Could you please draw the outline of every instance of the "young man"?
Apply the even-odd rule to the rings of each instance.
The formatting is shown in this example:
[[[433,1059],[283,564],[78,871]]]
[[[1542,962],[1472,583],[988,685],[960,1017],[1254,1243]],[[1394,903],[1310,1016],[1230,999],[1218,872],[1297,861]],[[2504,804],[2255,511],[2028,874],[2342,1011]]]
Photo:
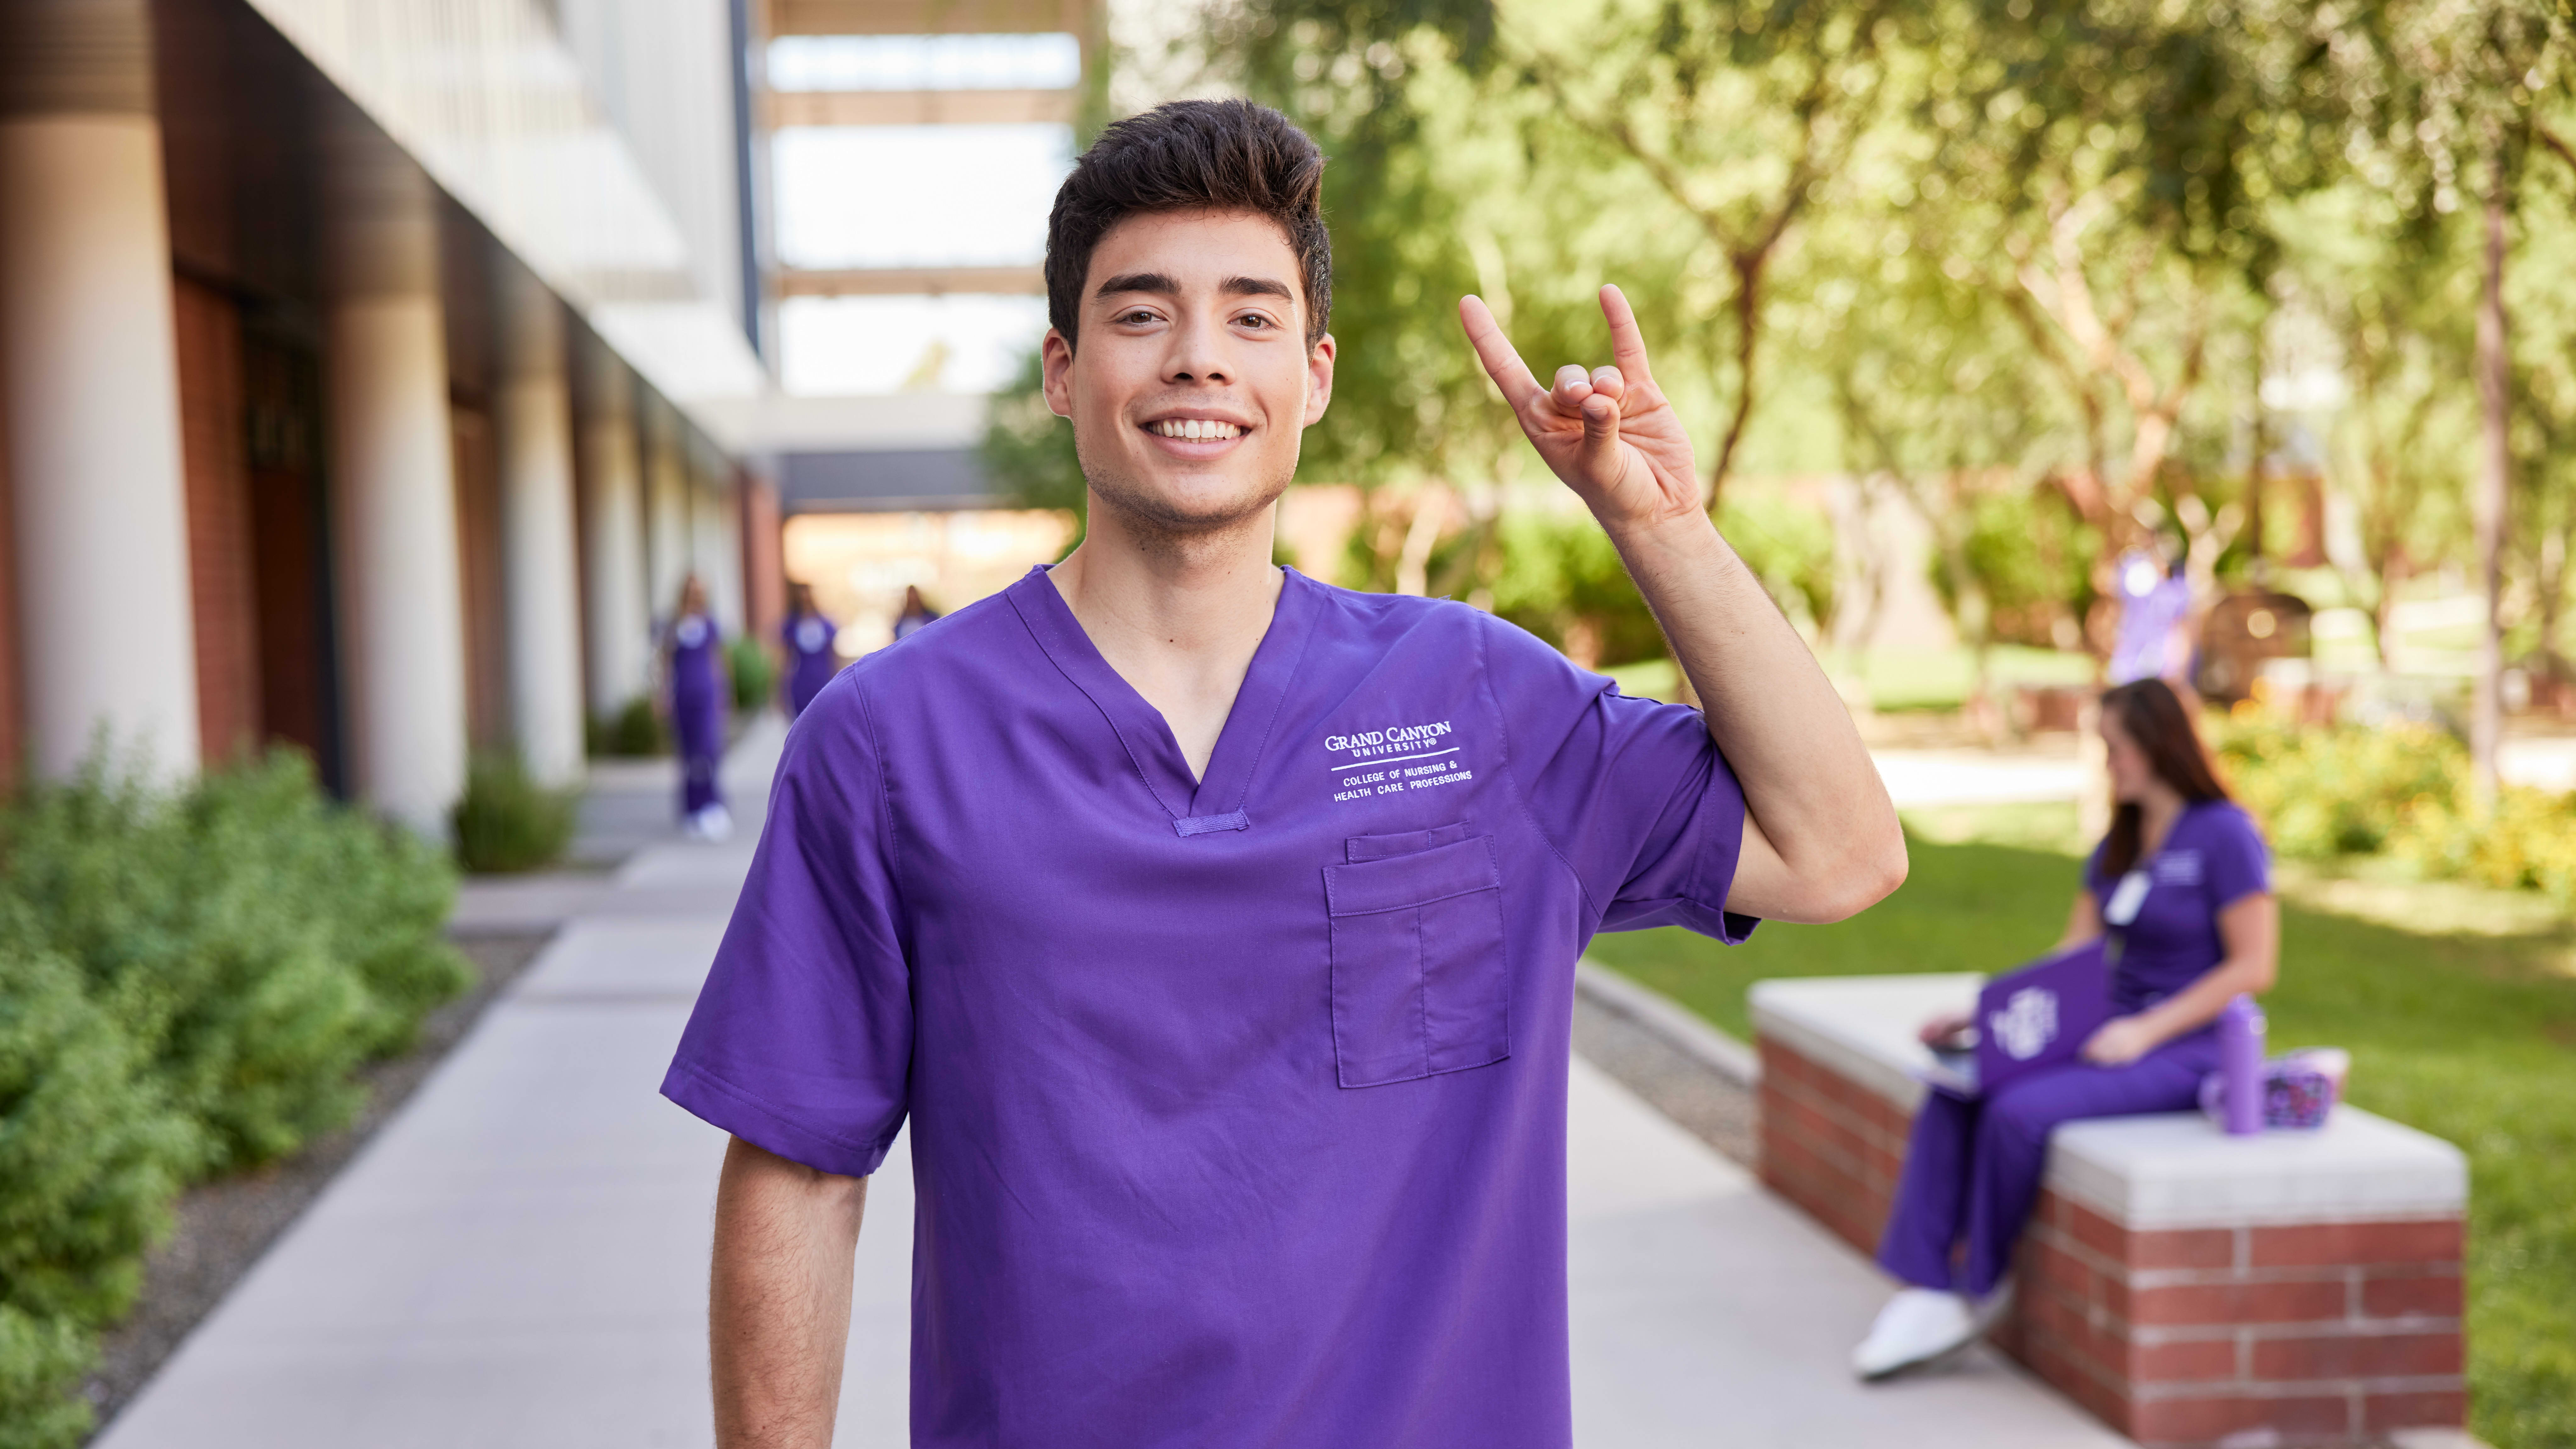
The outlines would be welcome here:
[[[1343,592],[1271,566],[1272,509],[1330,395],[1329,262],[1315,146],[1278,114],[1239,101],[1172,104],[1107,129],[1062,187],[1049,228],[1046,395],[1072,423],[1090,493],[1089,536],[1068,559],[841,673],[792,731],[757,860],[663,1091],[733,1136],[719,1189],[711,1312],[718,1441],[729,1449],[829,1442],[866,1179],[909,1114],[917,1198],[911,1428],[916,1446],[1566,1446],[1569,1441],[1564,1132],[1573,964],[1594,931],[1674,923],[1736,941],[1761,917],[1831,921],[1884,896],[1906,868],[1895,815],[1834,690],[1701,510],[1693,457],[1620,294],[1603,288],[1616,365],[1539,385],[1474,298],[1461,304],[1468,335],[1541,454],[1608,529],[1706,704],[1706,712],[1624,698],[1526,634],[1457,603]]]

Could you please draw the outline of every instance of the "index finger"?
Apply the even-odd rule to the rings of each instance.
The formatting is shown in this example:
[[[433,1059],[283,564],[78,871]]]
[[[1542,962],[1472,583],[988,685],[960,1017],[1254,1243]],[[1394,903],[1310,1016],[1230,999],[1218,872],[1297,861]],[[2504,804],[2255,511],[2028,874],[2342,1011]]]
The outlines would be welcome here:
[[[1460,312],[1463,327],[1483,365],[1509,405],[1518,413],[1546,391],[1518,355],[1481,299],[1471,294],[1461,299]]]
[[[1611,334],[1614,362],[1627,382],[1634,383],[1651,381],[1645,345],[1633,310],[1616,284],[1606,284],[1601,288],[1600,300]]]

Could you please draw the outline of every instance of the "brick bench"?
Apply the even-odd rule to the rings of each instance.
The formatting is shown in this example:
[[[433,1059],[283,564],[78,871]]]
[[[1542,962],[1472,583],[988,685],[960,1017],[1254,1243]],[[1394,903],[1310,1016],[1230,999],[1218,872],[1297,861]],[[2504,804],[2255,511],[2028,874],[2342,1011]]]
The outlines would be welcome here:
[[[2452,1144],[2347,1105],[2321,1131],[2230,1138],[2193,1113],[2071,1123],[2053,1135],[2041,1205],[2017,1257],[2017,1303],[1993,1337],[2004,1350],[2126,1435],[2153,1446],[2348,1445],[2383,1443],[2393,1432],[2464,1425],[2462,1247],[2468,1176],[2464,1155]],[[1765,980],[1750,995],[1760,1054],[1761,1174],[1767,1185],[1856,1247],[1873,1252],[1892,1200],[1914,1112],[1926,1090],[1911,1072],[1929,1056],[1913,1034],[1936,1011],[1968,1007],[1982,979],[1971,974]]]

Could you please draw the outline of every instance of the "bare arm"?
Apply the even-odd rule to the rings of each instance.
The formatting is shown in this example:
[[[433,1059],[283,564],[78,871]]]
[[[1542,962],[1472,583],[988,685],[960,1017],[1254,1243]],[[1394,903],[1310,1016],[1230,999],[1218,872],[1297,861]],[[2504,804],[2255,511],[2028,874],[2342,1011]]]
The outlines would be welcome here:
[[[1463,299],[1461,319],[1482,361],[1544,459],[1588,505],[1613,542],[1703,702],[1709,731],[1738,777],[1746,799],[1745,837],[1727,908],[1741,913],[1796,922],[1828,922],[1853,914],[1893,891],[1906,875],[1905,845],[1895,810],[1843,704],[1809,651],[1701,508],[1696,462],[1677,415],[1653,381],[1634,313],[1614,286],[1600,293],[1617,364],[1586,374],[1578,367],[1563,368],[1552,391],[1539,385],[1478,298]]]
[[[2061,951],[2088,943],[2103,936],[2105,931],[2098,904],[2090,890],[2078,890],[2065,931],[2055,949]]]
[[[2208,1024],[2239,994],[2262,994],[2276,981],[2279,926],[2277,899],[2266,891],[2242,897],[2219,912],[2217,922],[2224,955],[2219,963],[2188,987],[2143,1012],[2106,1023],[2083,1048],[2086,1059],[2112,1065],[2134,1060],[2161,1044]]]
[[[864,1210],[867,1179],[829,1175],[770,1153],[737,1137],[728,1146],[718,1190],[710,1297],[710,1339],[717,1442],[721,1449],[827,1449],[833,1436],[850,1314],[854,1250]]]

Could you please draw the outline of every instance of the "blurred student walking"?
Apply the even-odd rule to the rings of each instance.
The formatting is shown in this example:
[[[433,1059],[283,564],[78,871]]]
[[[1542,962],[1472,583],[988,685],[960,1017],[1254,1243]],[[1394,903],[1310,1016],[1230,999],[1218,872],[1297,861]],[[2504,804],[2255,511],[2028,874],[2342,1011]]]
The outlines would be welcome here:
[[[840,664],[835,646],[836,626],[816,608],[810,586],[800,583],[793,585],[790,616],[782,626],[782,638],[790,658],[786,683],[788,711],[792,721],[837,672]]]
[[[1855,1371],[1872,1380],[1943,1358],[1980,1336],[2009,1300],[2005,1272],[2041,1189],[2049,1134],[2064,1121],[2187,1110],[2196,1104],[2201,1079],[2219,1065],[2213,1023],[2235,995],[2268,991],[2276,976],[2279,914],[2268,884],[2269,852],[2250,817],[2227,797],[2174,688],[2152,676],[2111,688],[2102,697],[2101,716],[2115,806],[2114,824],[2086,865],[2060,949],[2108,937],[2113,1015],[2085,1042],[2079,1059],[2025,1074],[1974,1100],[1935,1088],[1919,1112],[1877,1260],[1904,1284],[1854,1354]],[[1939,1018],[1922,1028],[1926,1043],[1949,1037],[1970,1023],[1963,1015]]]
[[[729,839],[733,823],[719,791],[718,774],[723,749],[730,678],[718,627],[707,611],[704,585],[694,573],[683,580],[677,610],[664,643],[667,706],[682,767],[681,819],[684,830],[693,837],[711,840]]]

